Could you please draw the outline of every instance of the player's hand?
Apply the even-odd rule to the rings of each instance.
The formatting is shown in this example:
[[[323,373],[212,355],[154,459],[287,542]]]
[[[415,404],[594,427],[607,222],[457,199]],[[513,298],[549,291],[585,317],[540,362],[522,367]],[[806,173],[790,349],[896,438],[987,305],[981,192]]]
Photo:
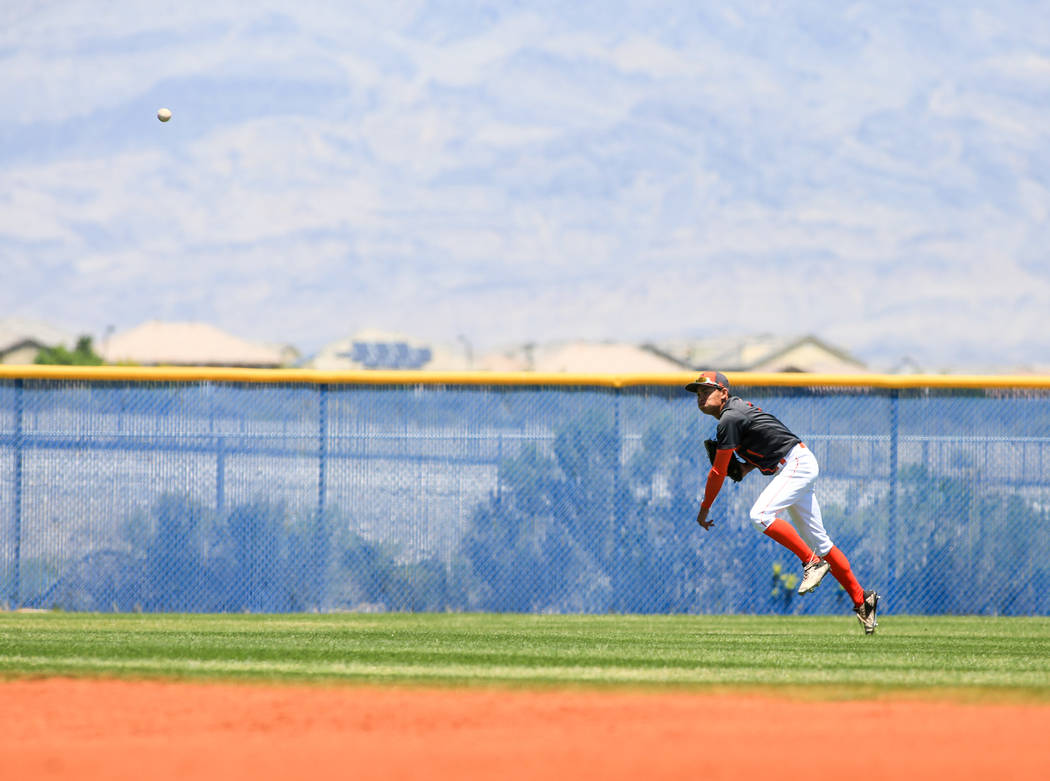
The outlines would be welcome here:
[[[703,529],[707,530],[713,527],[714,523],[713,521],[708,521],[707,518],[709,512],[709,508],[701,508],[697,516],[697,522]]]

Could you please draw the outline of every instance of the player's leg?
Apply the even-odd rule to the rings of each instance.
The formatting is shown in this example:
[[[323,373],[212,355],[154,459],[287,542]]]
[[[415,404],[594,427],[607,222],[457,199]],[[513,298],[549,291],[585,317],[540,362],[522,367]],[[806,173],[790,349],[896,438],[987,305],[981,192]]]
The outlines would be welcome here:
[[[807,490],[799,492],[796,503],[789,509],[792,518],[813,549],[827,565],[816,578],[816,567],[812,565],[806,567],[802,583],[799,588],[799,594],[816,587],[829,567],[832,574],[847,592],[854,606],[854,610],[867,634],[873,634],[876,624],[875,617],[879,596],[873,591],[864,591],[852,570],[847,557],[831,540],[824,527],[820,507],[811,481]],[[810,453],[804,460],[812,459],[816,469],[816,459]]]
[[[816,557],[804,563],[803,576],[799,584],[797,593],[801,595],[812,591],[819,586],[825,576],[830,571],[830,566],[820,555],[821,551],[826,551],[831,545],[830,541],[822,530],[814,530],[807,522],[805,514],[800,511],[796,504],[787,508],[793,523],[800,535],[813,550]]]
[[[846,591],[855,607],[861,604],[864,599],[863,589],[856,578],[844,553],[837,547],[833,547],[822,558],[830,565],[831,573]]]
[[[800,493],[795,505],[791,509],[793,518],[808,538],[814,540],[813,547],[815,552],[829,565],[831,573],[847,592],[855,606],[864,601],[863,590],[853,573],[848,560],[844,553],[832,542],[824,527],[819,504],[811,483],[808,491]]]
[[[797,494],[798,482],[787,470],[781,469],[764,489],[756,500],[750,511],[750,518],[756,529],[793,552],[804,566],[818,558],[810,546],[799,534],[793,525],[785,520]]]
[[[834,546],[820,520],[819,507],[811,491],[808,496],[803,494],[795,504],[788,508],[789,516],[802,537],[813,550],[817,556],[822,556]]]
[[[824,528],[814,490],[815,483],[819,473],[819,464],[809,449],[799,445],[789,455],[783,469],[791,485],[790,495],[793,502],[787,509],[790,518],[802,537],[813,550],[816,558],[804,563],[803,576],[798,588],[798,594],[804,594],[816,589],[830,569],[830,565],[820,557],[834,546]]]

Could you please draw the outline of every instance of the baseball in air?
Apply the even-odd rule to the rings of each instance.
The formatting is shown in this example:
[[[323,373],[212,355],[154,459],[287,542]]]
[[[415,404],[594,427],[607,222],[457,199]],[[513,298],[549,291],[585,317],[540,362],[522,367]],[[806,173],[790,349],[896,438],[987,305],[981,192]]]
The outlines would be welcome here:
[[[166,122],[170,120],[172,116],[172,112],[167,108],[160,108],[157,112],[157,118],[162,122]]]

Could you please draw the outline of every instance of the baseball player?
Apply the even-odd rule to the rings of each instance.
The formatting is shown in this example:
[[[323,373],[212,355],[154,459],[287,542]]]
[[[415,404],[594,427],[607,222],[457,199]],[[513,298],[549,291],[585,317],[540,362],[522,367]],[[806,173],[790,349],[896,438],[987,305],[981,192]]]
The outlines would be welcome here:
[[[845,554],[833,544],[824,528],[814,486],[819,470],[816,458],[800,439],[775,417],[751,403],[731,394],[726,376],[716,371],[705,371],[685,389],[696,394],[699,409],[718,420],[714,455],[696,522],[707,531],[714,524],[706,518],[729,471],[739,469],[738,480],[754,469],[773,477],[750,510],[750,518],[756,528],[797,555],[803,566],[803,577],[797,593],[804,594],[816,588],[829,570],[850,596],[857,616],[867,635],[875,632],[879,596],[874,590],[863,590],[853,573]]]

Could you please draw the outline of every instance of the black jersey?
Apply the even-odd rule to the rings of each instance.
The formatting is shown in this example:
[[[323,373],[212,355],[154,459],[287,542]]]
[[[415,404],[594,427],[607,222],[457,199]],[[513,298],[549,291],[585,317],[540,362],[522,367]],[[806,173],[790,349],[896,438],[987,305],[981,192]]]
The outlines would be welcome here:
[[[718,422],[716,436],[719,450],[734,449],[740,458],[755,465],[764,473],[769,474],[775,472],[781,461],[794,446],[800,443],[800,439],[775,417],[756,406],[733,395],[728,399]]]

